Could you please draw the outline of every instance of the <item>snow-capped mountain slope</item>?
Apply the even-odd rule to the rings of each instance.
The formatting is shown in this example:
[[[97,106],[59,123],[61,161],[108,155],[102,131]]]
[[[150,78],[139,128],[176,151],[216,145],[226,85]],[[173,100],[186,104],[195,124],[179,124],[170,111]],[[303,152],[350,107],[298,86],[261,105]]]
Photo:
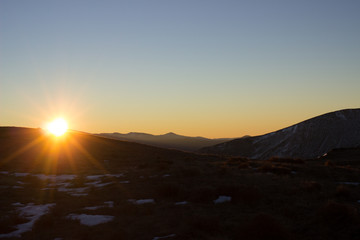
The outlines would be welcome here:
[[[307,159],[319,157],[333,149],[340,148],[348,148],[360,146],[360,109],[347,109],[329,113],[310,119],[289,127],[267,134],[259,136],[237,139],[210,147],[201,149],[200,152],[218,154],[249,157],[256,159],[266,159],[274,156],[283,157],[291,157]]]

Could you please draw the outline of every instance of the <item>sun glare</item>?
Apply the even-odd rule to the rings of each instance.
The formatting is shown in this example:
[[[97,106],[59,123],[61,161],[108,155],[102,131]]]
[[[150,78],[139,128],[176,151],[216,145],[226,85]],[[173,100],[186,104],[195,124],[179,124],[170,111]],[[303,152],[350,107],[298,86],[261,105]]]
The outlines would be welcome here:
[[[68,127],[68,125],[66,121],[62,118],[57,118],[48,124],[46,128],[50,133],[58,137],[58,136],[62,136],[67,131]]]

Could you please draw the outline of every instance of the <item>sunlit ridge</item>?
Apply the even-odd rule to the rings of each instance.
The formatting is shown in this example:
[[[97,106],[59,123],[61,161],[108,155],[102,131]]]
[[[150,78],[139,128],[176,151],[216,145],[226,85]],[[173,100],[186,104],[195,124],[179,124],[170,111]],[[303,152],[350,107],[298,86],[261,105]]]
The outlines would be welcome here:
[[[57,118],[48,124],[46,128],[50,133],[58,137],[59,136],[63,136],[61,135],[65,134],[68,129],[68,125],[66,121],[62,118]]]

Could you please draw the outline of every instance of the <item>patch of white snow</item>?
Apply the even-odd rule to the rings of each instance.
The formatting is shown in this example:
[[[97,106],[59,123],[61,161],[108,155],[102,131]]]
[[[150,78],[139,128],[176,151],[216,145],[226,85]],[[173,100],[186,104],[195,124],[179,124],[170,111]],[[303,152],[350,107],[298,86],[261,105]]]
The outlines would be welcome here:
[[[155,203],[154,199],[143,199],[137,200],[133,199],[129,199],[128,201],[138,205],[147,204],[151,203],[153,204]]]
[[[106,205],[108,206],[106,207],[113,208],[114,206],[114,202],[112,201],[107,201],[103,203]]]
[[[14,173],[13,175],[16,177],[24,177],[29,175],[29,173]]]
[[[177,235],[175,234],[170,234],[170,235],[159,237],[155,237],[151,240],[158,240],[168,238],[174,237]]]
[[[71,214],[66,217],[73,220],[79,220],[81,224],[89,226],[93,226],[104,223],[112,221],[114,218],[114,216],[104,215],[97,215],[79,214]]]
[[[338,182],[338,184],[351,185],[356,185],[354,186],[360,185],[360,182]]]
[[[23,206],[25,205],[19,202],[15,202],[17,203],[13,203],[12,206]]]
[[[83,209],[88,210],[96,210],[102,208],[113,208],[114,206],[114,202],[112,201],[107,201],[103,203],[106,205],[102,205],[90,207],[86,207]]]
[[[216,204],[221,203],[230,202],[232,198],[229,196],[219,196],[218,199],[214,200],[213,202]]]
[[[87,178],[85,179],[92,180],[98,180],[103,177],[105,176],[103,175],[90,175],[85,177]]]
[[[103,187],[114,183],[112,182],[103,183],[100,181],[97,181],[93,182],[89,182],[84,184],[89,186],[90,185],[91,185],[95,187]]]
[[[32,231],[31,230],[35,222],[42,216],[48,213],[49,209],[54,206],[55,206],[55,203],[49,204],[39,205],[35,205],[32,203],[28,204],[24,206],[20,203],[14,203],[13,205],[19,206],[16,210],[20,212],[19,215],[29,220],[30,221],[16,226],[17,230],[14,231],[9,233],[4,234],[0,234],[0,238],[19,237],[21,237],[21,234],[28,231]]]

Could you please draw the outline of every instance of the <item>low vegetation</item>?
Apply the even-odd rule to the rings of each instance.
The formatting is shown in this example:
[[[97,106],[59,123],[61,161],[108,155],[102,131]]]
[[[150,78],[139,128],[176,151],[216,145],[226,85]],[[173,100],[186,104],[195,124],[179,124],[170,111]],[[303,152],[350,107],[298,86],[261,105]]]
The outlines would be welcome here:
[[[60,174],[75,174],[59,180],[41,175],[45,172],[38,168],[34,169],[27,174],[16,169],[16,165],[1,170],[0,177],[0,234],[7,234],[16,230],[16,226],[28,222],[26,216],[21,216],[18,206],[40,206],[54,203],[48,212],[35,221],[31,231],[22,233],[21,239],[140,239],[167,239],[171,240],[184,239],[245,239],[249,240],[262,239],[293,239],[297,240],[320,239],[335,239],[354,240],[360,237],[360,163],[346,159],[346,163],[342,162],[343,157],[332,158],[333,165],[325,164],[327,159],[304,160],[275,158],[263,161],[240,158],[234,158],[173,152],[149,149],[153,152],[137,152],[136,157],[131,158],[128,152],[118,153],[114,151],[107,152],[102,158],[98,148],[95,160],[105,163],[101,168],[84,168],[71,171],[67,168]],[[111,220],[87,226],[81,219],[91,215]],[[227,199],[222,202],[215,202],[216,199]],[[359,154],[354,157],[359,160]]]

